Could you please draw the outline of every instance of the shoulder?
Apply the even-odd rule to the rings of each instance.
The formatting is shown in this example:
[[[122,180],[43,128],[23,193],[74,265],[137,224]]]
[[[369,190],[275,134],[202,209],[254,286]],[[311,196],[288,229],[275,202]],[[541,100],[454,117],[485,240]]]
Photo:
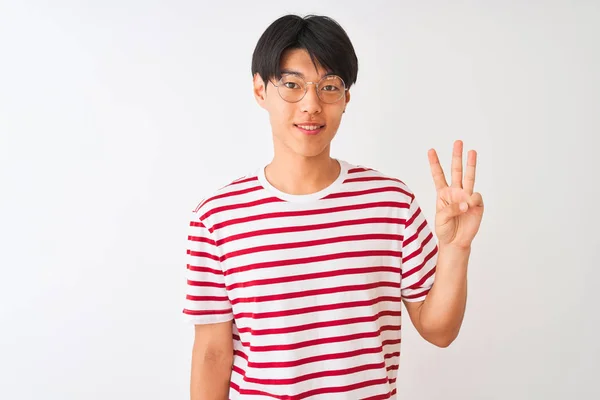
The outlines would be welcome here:
[[[347,168],[347,177],[345,182],[349,184],[354,184],[362,186],[366,190],[391,192],[396,193],[401,197],[403,201],[412,202],[415,196],[414,193],[404,180],[397,176],[394,176],[380,170],[364,165],[359,165],[346,162]]]
[[[208,191],[207,194],[198,201],[192,211],[193,218],[203,221],[218,209],[234,202],[239,202],[241,197],[260,190],[260,185],[256,171],[252,171],[241,176],[227,183],[216,189]]]

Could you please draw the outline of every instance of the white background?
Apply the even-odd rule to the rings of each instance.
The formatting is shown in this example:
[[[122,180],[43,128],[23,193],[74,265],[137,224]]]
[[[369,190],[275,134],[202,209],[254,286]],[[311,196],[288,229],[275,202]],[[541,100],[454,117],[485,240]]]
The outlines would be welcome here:
[[[433,220],[435,193],[425,153],[435,147],[449,170],[452,142],[457,138],[479,153],[477,190],[483,194],[487,210],[470,261],[468,310],[461,334],[451,347],[440,350],[422,340],[406,319],[399,382],[399,399],[600,399],[597,377],[600,371],[598,281],[600,236],[598,210],[600,110],[600,4],[592,1],[567,1],[355,2],[226,2],[117,0],[109,1],[0,1],[0,399],[104,400],[109,399],[187,399],[193,328],[182,323],[187,217],[202,197],[270,160],[273,145],[266,112],[255,104],[251,91],[250,59],[258,37],[274,19],[288,12],[326,14],[338,20],[350,35],[359,58],[359,76],[331,154],[403,179],[415,192],[428,218]]]

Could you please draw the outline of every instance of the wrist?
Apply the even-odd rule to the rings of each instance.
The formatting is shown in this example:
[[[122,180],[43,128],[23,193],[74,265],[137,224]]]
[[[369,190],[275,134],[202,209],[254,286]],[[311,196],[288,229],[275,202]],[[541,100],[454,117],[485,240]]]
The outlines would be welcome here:
[[[463,247],[452,245],[444,244],[440,244],[438,251],[439,251],[438,258],[438,267],[445,268],[449,267],[451,268],[455,268],[459,266],[467,266],[471,251],[471,247]]]
[[[471,250],[471,246],[470,245],[466,246],[461,246],[453,244],[449,244],[439,243],[438,246],[438,250],[441,252],[460,254],[470,254]]]

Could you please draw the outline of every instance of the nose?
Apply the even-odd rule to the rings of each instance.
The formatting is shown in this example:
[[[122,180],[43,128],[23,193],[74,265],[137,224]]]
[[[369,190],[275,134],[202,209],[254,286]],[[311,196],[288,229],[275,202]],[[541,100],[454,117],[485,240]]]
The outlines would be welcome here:
[[[307,91],[300,104],[302,112],[307,112],[311,114],[321,113],[321,102],[317,94],[316,84],[310,82],[307,86]]]

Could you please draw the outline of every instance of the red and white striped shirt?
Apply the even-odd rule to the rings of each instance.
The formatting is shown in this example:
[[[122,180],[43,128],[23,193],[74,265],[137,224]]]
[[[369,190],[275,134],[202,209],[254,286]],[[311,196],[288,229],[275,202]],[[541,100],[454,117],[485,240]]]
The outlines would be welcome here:
[[[401,339],[401,300],[412,301],[424,300],[433,283],[438,249],[436,240],[411,190],[402,182],[376,171],[338,160],[342,168],[338,179],[323,191],[308,195],[290,195],[277,190],[266,179],[262,168],[222,188],[202,202],[192,214],[188,239],[187,294],[183,313],[192,324],[207,324],[234,320],[233,331],[234,360],[229,395],[230,399],[385,399],[395,398]]]

